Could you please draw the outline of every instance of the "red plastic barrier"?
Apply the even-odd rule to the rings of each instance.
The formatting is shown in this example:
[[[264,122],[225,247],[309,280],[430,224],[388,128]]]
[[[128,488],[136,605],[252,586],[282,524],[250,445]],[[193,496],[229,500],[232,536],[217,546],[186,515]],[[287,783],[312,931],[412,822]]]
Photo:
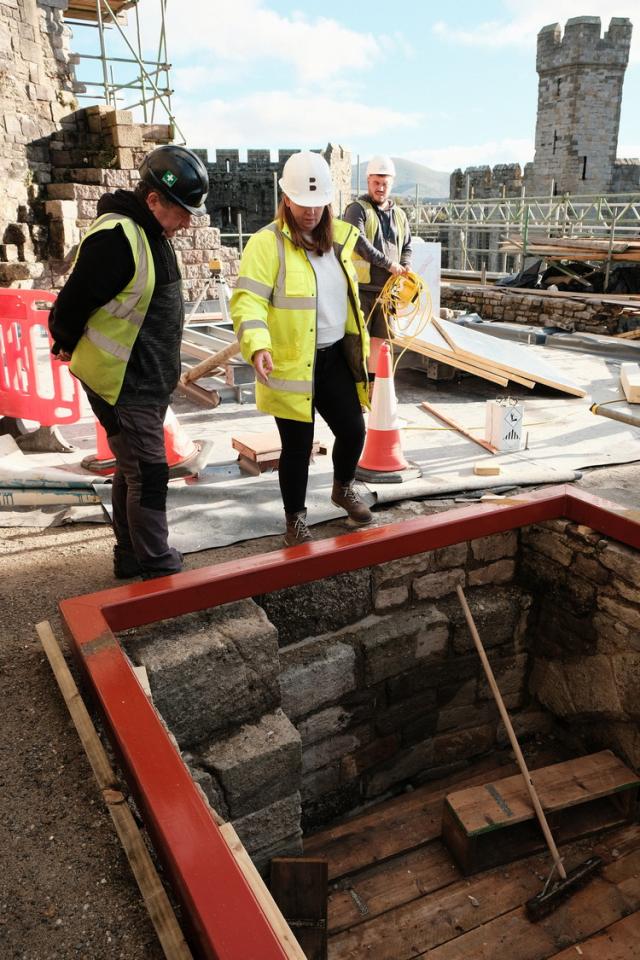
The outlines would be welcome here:
[[[68,371],[67,366],[50,355],[51,341],[47,324],[49,312],[55,300],[55,294],[39,290],[17,290],[0,288],[0,415],[36,421],[44,427],[76,422],[80,416],[80,391],[77,383]]]

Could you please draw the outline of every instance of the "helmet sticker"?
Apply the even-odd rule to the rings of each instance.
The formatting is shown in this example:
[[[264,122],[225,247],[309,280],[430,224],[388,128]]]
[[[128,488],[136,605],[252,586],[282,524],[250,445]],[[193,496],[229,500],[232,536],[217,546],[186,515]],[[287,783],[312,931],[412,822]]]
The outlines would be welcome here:
[[[161,179],[168,187],[172,187],[176,182],[178,178],[175,174],[168,170],[162,175]]]

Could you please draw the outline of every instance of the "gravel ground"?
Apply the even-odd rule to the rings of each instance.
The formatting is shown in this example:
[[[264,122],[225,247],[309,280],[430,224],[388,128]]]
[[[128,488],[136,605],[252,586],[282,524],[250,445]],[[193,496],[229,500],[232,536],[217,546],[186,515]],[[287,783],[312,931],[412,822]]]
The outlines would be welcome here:
[[[68,652],[57,613],[59,599],[112,586],[111,558],[112,538],[110,526],[75,525],[48,529],[0,528],[0,715],[3,721],[0,742],[0,848],[3,854],[0,875],[0,960],[156,960],[162,953],[81,746],[33,628],[41,620],[49,619],[64,650]],[[632,506],[638,506],[639,465],[588,471],[579,485]],[[280,545],[275,537],[196,554],[185,559],[187,569],[268,550]],[[382,523],[434,509],[426,503],[406,503],[382,513]],[[344,531],[342,525],[335,523],[322,525],[321,537]]]

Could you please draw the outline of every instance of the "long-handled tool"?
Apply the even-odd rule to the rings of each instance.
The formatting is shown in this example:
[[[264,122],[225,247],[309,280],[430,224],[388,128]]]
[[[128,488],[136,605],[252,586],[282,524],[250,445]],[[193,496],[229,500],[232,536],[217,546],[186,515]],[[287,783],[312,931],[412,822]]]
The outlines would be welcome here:
[[[456,589],[467,623],[508,736],[546,842],[554,862],[554,865],[541,893],[527,902],[525,906],[527,914],[531,920],[536,921],[552,912],[562,901],[571,895],[601,868],[603,861],[598,857],[592,857],[567,874],[550,829],[537,792],[532,781],[526,762],[522,753],[492,670],[462,588],[458,584]],[[553,875],[556,869],[560,879],[552,882]]]

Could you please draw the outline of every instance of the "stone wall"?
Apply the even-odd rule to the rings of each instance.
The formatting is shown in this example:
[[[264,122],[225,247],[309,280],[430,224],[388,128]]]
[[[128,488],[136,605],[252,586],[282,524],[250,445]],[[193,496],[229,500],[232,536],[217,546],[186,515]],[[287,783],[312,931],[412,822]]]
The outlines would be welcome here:
[[[459,544],[137,630],[122,639],[134,663],[146,665],[154,701],[206,798],[221,816],[232,821],[260,870],[272,856],[300,853],[302,826],[309,831],[366,803],[446,774],[508,741],[458,601],[455,585],[462,584],[519,738],[552,732],[568,740],[576,751],[611,747],[637,769],[640,765],[638,685],[640,673],[640,555],[585,528],[560,520]]]
[[[210,191],[206,206],[212,223],[226,232],[236,233],[237,219],[240,214],[243,232],[254,233],[272,220],[275,212],[276,196],[281,196],[278,184],[285,162],[297,149],[279,150],[277,161],[271,161],[270,151],[263,149],[248,149],[246,161],[240,162],[238,149],[220,149],[215,151],[215,160],[209,160],[207,150],[196,150],[206,164],[209,175]],[[328,144],[324,151],[317,150],[327,161],[331,169],[335,190],[334,214],[338,215],[350,199],[351,187],[351,153],[338,145]]]
[[[0,285],[5,286],[17,281],[37,279],[43,272],[42,266],[36,262],[46,254],[47,233],[45,225],[34,217],[33,205],[41,200],[51,176],[47,141],[62,119],[75,105],[72,89],[72,69],[69,63],[68,42],[71,33],[62,20],[68,0],[3,0],[0,6],[0,174],[3,193],[0,197]]]
[[[531,691],[545,707],[561,720],[567,732],[580,738],[590,748],[610,747],[637,770],[640,765],[640,697],[640,555],[636,551],[601,537],[598,533],[562,519],[529,528],[521,532],[520,580],[535,597],[529,620],[529,635],[532,660]]]
[[[500,742],[497,713],[454,592],[456,583],[466,584],[471,607],[492,655],[495,671],[509,705],[525,729],[543,729],[549,718],[518,711],[525,704],[527,656],[524,643],[530,596],[513,582],[518,535],[510,532],[257,598],[139,630],[124,638],[131,659],[147,668],[154,703],[176,740],[195,779],[220,815],[232,821],[260,869],[275,855],[300,852],[301,825],[313,827],[366,802],[461,765]]]
[[[594,299],[588,302],[575,300],[565,297],[536,296],[534,291],[529,294],[510,291],[506,288],[495,287],[488,290],[471,287],[450,285],[441,287],[441,305],[447,308],[478,313],[483,319],[557,328],[564,330],[609,335],[624,331],[627,327],[629,316],[621,307]]]

